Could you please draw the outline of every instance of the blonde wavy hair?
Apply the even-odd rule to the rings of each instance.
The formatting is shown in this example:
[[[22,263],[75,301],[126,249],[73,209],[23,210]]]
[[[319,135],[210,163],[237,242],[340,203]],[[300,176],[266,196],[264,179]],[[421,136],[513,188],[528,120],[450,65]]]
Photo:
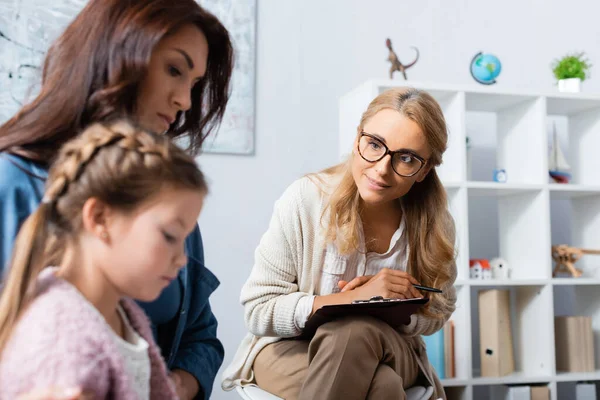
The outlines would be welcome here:
[[[447,128],[442,110],[434,98],[427,92],[411,88],[395,88],[386,91],[375,98],[363,114],[356,134],[361,132],[369,119],[382,110],[389,109],[397,111],[417,124],[421,129],[431,150],[431,156],[427,163],[431,169],[422,182],[416,182],[407,194],[400,199],[406,223],[406,232],[408,236],[409,255],[407,271],[423,285],[445,289],[452,285],[456,276],[455,255],[455,232],[454,221],[448,210],[446,192],[434,168],[441,164],[443,154],[447,147]],[[342,254],[356,251],[359,247],[359,237],[361,206],[359,193],[351,171],[353,155],[347,161],[324,170],[319,174],[340,177],[338,184],[329,191],[329,201],[323,213],[322,222],[328,242],[336,242],[339,250]],[[434,294],[424,311],[425,315],[438,316],[434,310],[443,310],[449,307],[448,300],[442,295]],[[312,176],[318,178],[319,173]]]
[[[164,187],[196,190],[204,194],[208,191],[205,178],[193,159],[170,141],[168,137],[156,135],[140,130],[125,122],[120,121],[109,125],[94,124],[63,146],[49,173],[43,200],[35,212],[28,217],[17,236],[9,271],[0,299],[0,351],[4,348],[19,317],[34,297],[37,277],[44,267],[61,262],[67,246],[75,244],[82,227],[81,211],[85,202],[93,197],[118,210],[129,212],[136,210],[138,206],[150,199]]]

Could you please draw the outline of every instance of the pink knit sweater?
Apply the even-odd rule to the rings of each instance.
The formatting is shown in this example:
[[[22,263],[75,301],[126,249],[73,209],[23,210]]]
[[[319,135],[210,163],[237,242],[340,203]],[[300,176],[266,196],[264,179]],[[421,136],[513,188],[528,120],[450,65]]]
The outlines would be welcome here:
[[[0,399],[15,399],[19,394],[38,387],[79,387],[93,399],[136,399],[136,393],[125,371],[125,365],[115,341],[113,332],[99,312],[88,303],[76,288],[67,282],[54,276],[52,269],[48,268],[41,273],[38,283],[37,297],[24,313],[0,357]],[[151,399],[177,399],[176,395],[158,348],[153,339],[149,321],[143,311],[132,300],[126,299],[121,303],[133,328],[148,342],[151,367],[150,389]]]

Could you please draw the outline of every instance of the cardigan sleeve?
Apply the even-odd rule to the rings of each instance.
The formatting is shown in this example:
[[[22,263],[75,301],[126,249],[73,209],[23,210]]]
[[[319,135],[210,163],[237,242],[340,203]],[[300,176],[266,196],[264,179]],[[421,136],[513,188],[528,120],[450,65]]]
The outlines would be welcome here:
[[[262,237],[255,252],[255,261],[250,275],[242,290],[240,300],[245,309],[245,320],[248,330],[256,336],[293,337],[301,334],[301,330],[296,326],[294,318],[295,310],[300,299],[310,295],[299,291],[298,280],[298,269],[302,267],[301,258],[304,240],[311,240],[306,235],[313,235],[312,230],[302,226],[302,215],[305,211],[301,208],[302,186],[307,184],[301,180],[293,183],[275,203],[274,210],[268,229]]]
[[[430,335],[441,329],[448,320],[456,308],[456,290],[453,284],[455,279],[451,279],[448,284],[441,288],[446,301],[444,305],[430,310],[440,315],[438,318],[426,316],[421,312],[412,315],[410,324],[400,328],[401,332],[409,336],[426,335]],[[454,266],[454,272],[456,269]]]
[[[26,393],[35,388],[65,387],[78,387],[91,398],[107,398],[110,394],[110,386],[113,379],[106,350],[89,330],[84,319],[78,321],[69,313],[67,305],[60,305],[50,299],[42,299],[50,301],[36,301],[23,316],[12,333],[11,338],[3,351],[0,367],[0,398],[17,398],[18,394]]]

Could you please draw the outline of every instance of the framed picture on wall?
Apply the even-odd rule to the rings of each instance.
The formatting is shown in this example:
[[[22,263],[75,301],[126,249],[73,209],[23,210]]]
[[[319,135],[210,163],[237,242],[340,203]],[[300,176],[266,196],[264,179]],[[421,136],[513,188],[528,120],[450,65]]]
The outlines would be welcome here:
[[[0,0],[0,123],[4,122],[14,115],[21,106],[37,95],[41,76],[41,70],[46,52],[52,42],[86,4],[88,0],[57,0],[49,2],[45,0]],[[235,66],[231,84],[231,97],[222,124],[205,142],[204,152],[228,154],[254,154],[255,136],[255,104],[256,0],[203,0],[198,2],[218,17],[230,32],[235,51]]]

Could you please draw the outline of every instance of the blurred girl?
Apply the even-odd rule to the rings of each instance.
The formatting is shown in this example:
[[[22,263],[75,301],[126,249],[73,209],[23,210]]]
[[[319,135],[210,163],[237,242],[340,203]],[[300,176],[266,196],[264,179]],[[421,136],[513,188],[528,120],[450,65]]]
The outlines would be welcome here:
[[[43,199],[36,211],[28,217],[18,235],[0,301],[0,398],[12,398],[38,387],[77,387],[93,398],[138,399],[165,399],[177,397],[160,352],[153,339],[149,321],[140,307],[132,299],[151,302],[178,276],[179,271],[186,263],[184,248],[185,237],[195,228],[207,189],[204,178],[192,158],[171,143],[168,137],[147,133],[122,122],[110,125],[94,124],[62,148],[49,174]]]

